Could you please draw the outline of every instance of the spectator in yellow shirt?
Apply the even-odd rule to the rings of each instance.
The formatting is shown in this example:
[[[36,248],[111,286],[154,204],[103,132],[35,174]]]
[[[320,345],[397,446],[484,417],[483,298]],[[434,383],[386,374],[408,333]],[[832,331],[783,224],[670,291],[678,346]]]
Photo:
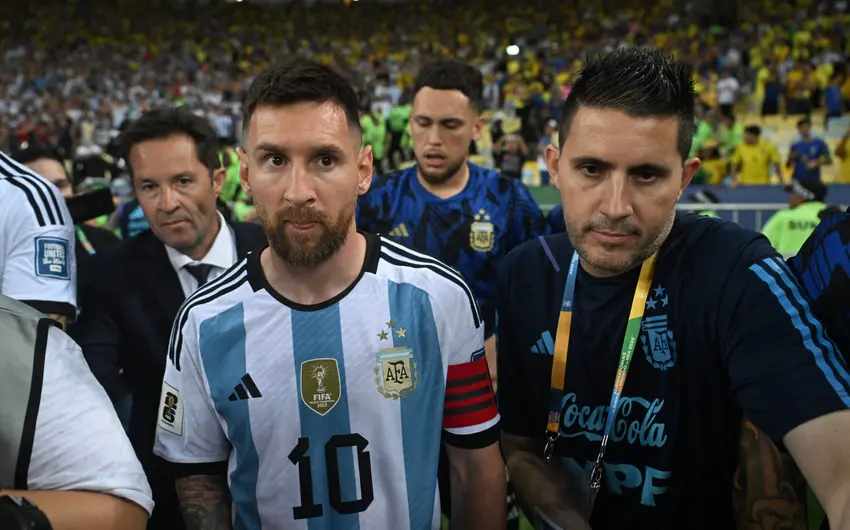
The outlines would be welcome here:
[[[780,161],[776,147],[770,142],[761,137],[761,127],[754,125],[744,128],[744,141],[736,147],[731,159],[732,167],[732,185],[763,185],[770,184],[771,171],[781,181]]]
[[[720,156],[719,145],[716,140],[708,140],[702,144],[697,153],[701,163],[701,169],[704,169],[707,175],[706,183],[710,185],[720,185],[723,181],[727,174],[728,166],[727,161]]]

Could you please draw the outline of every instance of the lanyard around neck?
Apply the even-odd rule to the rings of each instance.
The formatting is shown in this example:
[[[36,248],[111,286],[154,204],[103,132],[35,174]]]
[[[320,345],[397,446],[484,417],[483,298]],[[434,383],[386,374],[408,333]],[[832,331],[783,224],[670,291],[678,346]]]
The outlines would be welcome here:
[[[657,252],[643,262],[632,302],[611,397],[599,453],[591,475],[591,487],[595,492],[601,484],[601,472],[602,462],[618,406],[639,334],[656,262]],[[550,404],[547,428],[547,438],[544,455],[547,462],[551,460],[560,429],[561,405],[564,390],[566,366],[567,362],[577,273],[579,265],[579,254],[574,251],[570,264],[557,328],[551,377]]]

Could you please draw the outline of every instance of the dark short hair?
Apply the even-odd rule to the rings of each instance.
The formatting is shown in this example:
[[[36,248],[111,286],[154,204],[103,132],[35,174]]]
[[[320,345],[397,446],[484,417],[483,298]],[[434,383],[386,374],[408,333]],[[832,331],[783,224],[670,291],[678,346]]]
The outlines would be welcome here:
[[[305,102],[320,103],[332,102],[342,108],[350,128],[362,132],[359,117],[359,100],[353,87],[344,77],[332,69],[314,61],[300,59],[296,59],[273,65],[265,70],[254,79],[247,91],[242,109],[243,130],[247,130],[251,119],[256,109],[262,106],[287,106]]]
[[[129,155],[132,148],[142,142],[165,139],[173,136],[184,135],[190,137],[195,144],[198,160],[211,171],[222,167],[220,162],[217,136],[211,124],[205,119],[196,115],[184,108],[165,107],[147,111],[134,121],[120,134],[120,150],[131,178],[133,173]]]
[[[619,49],[613,52],[590,58],[574,84],[563,106],[559,137],[559,148],[563,147],[573,119],[580,107],[616,110],[635,117],[678,117],[679,123],[677,148],[684,161],[690,152],[694,132],[695,98],[693,72],[689,65],[664,54],[659,50],[632,47]]]
[[[449,60],[442,60],[425,65],[419,72],[414,83],[414,95],[424,88],[428,87],[437,90],[456,90],[462,93],[477,112],[481,111],[483,95],[483,76],[478,68],[461,62]]]
[[[798,128],[804,125],[812,126],[811,125],[811,120],[808,118],[803,118],[797,121],[796,127]]]
[[[65,162],[55,149],[39,144],[32,144],[14,154],[14,160],[21,164],[28,164],[43,159],[48,159],[56,161],[65,167]]]
[[[747,126],[744,130],[745,133],[751,134],[756,136],[760,136],[762,131],[761,129],[762,128],[757,125],[749,125],[751,126]]]

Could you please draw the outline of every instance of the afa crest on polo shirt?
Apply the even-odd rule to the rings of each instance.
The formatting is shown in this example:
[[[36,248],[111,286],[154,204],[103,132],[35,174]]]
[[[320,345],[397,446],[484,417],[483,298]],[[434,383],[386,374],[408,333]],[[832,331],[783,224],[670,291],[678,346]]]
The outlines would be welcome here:
[[[60,238],[50,237],[37,237],[35,240],[35,270],[36,276],[64,280],[70,280],[69,255],[69,241]]]

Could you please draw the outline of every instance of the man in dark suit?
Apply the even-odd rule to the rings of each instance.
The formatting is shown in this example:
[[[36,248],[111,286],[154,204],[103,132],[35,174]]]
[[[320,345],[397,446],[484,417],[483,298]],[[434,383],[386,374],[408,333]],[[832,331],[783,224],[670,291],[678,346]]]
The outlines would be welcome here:
[[[122,146],[136,196],[151,229],[93,258],[85,285],[89,306],[81,313],[75,338],[81,346],[93,372],[117,405],[132,397],[128,422],[128,434],[150,482],[156,506],[148,526],[149,530],[180,530],[183,524],[174,488],[174,475],[152,453],[162,382],[172,324],[183,300],[206,282],[220,275],[251,251],[266,246],[265,236],[258,225],[228,223],[216,208],[216,200],[225,180],[225,170],[221,167],[215,133],[205,120],[180,109],[162,109],[145,114],[123,133]]]

